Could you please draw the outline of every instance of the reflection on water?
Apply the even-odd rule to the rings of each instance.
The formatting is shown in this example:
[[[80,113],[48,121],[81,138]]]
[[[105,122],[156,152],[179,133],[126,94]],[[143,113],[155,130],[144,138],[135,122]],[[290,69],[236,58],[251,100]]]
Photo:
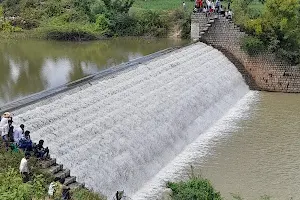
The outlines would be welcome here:
[[[181,45],[187,43],[187,41],[160,39],[146,39],[120,38],[111,40],[77,43],[67,42],[43,41],[0,41],[0,105],[24,96],[67,83],[97,72],[108,67],[117,65],[131,60],[169,47]]]
[[[264,93],[260,93],[260,100],[253,106],[251,119],[240,122],[239,128],[228,137],[224,137],[217,141],[213,151],[204,163],[201,164],[200,169],[203,175],[211,180],[218,190],[228,199],[232,199],[230,193],[241,194],[239,195],[248,200],[258,200],[260,196],[265,195],[271,196],[271,200],[287,200],[300,198],[300,127],[300,105],[300,94]]]

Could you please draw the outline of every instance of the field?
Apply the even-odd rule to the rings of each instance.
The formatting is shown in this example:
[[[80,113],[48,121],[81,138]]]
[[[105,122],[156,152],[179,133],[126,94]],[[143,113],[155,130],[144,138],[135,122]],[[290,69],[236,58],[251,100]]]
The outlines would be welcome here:
[[[183,2],[182,0],[136,0],[133,6],[133,9],[146,9],[162,11],[166,11],[178,9],[183,9]],[[194,7],[194,0],[186,0],[188,1],[184,1],[186,4],[186,9],[187,11],[191,11]]]

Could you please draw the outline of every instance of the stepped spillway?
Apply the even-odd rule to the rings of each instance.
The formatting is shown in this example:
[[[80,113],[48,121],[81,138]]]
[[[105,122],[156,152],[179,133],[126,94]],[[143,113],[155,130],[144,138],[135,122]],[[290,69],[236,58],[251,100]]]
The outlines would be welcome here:
[[[133,194],[170,162],[191,143],[216,122],[246,94],[249,90],[242,77],[233,64],[221,53],[215,49],[202,43],[196,43],[137,66],[133,69],[125,71],[109,78],[98,80],[79,89],[67,92],[16,111],[14,121],[18,123],[24,123],[31,132],[33,140],[43,139],[50,149],[53,156],[71,170],[72,174],[78,177],[79,182],[85,182],[87,186],[110,197],[117,190],[125,190],[127,194]],[[194,123],[198,123],[197,130],[191,128]]]

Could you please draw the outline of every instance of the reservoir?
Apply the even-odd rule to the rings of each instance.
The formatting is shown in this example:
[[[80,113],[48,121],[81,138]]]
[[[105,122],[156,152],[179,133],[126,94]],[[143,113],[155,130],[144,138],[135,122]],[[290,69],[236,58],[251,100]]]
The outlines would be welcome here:
[[[115,66],[152,53],[171,47],[180,46],[189,42],[183,40],[159,39],[125,38],[117,38],[115,39],[87,42],[63,42],[51,41],[19,40],[21,41],[12,40],[0,41],[0,105],[23,97],[35,93],[48,89],[53,88],[98,72],[104,69]]]

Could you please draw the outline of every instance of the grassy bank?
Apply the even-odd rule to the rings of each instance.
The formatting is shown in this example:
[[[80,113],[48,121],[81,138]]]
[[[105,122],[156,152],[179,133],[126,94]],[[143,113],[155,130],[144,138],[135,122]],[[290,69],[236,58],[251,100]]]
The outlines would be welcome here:
[[[29,200],[33,199],[40,200],[48,199],[47,196],[47,192],[49,184],[54,180],[54,177],[40,168],[39,163],[36,159],[32,157],[29,161],[30,171],[32,174],[32,180],[27,183],[22,183],[22,178],[19,172],[19,167],[21,159],[24,157],[24,153],[20,152],[7,151],[1,148],[0,149],[0,199],[11,200],[21,199],[25,200]],[[71,192],[73,200],[104,200],[105,198],[101,197],[97,194],[90,191],[86,189],[77,189]]]
[[[33,0],[31,4],[26,0],[19,0],[13,3],[9,0],[4,0],[0,5],[0,38],[13,37],[28,37],[59,40],[92,40],[110,37],[123,36],[136,36],[167,37],[174,29],[174,27],[185,31],[188,24],[192,8],[193,2],[187,2],[187,10],[183,9],[182,4],[173,0],[169,1],[144,1],[138,0],[134,2],[133,0],[120,1],[106,0],[69,0],[65,1],[61,0],[46,0],[42,2]],[[186,37],[188,34],[183,33],[181,37]]]

